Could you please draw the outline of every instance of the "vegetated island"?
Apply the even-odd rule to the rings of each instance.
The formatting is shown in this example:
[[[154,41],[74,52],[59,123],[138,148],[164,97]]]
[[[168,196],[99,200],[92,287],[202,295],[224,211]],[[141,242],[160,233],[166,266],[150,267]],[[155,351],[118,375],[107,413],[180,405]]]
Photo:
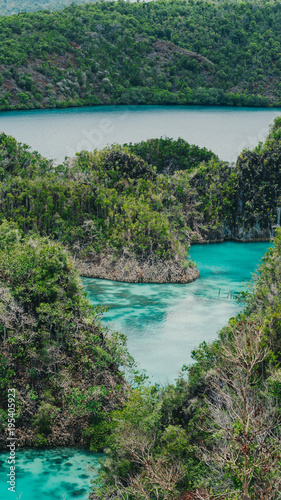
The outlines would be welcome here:
[[[281,119],[277,118],[264,144],[251,151],[242,152],[235,167],[219,160],[211,151],[191,145],[181,139],[153,139],[135,144],[108,147],[100,151],[78,153],[75,157],[57,166],[3,133],[0,137],[1,220],[14,221],[25,234],[35,232],[62,244],[72,253],[81,275],[122,281],[160,283],[169,282],[186,283],[197,278],[199,274],[194,264],[187,257],[190,243],[217,242],[232,239],[239,241],[251,241],[270,240],[273,235],[280,203],[280,141]]]
[[[266,141],[253,150],[241,152],[234,169],[207,150],[192,146],[181,140],[155,139],[137,144],[110,147],[93,153],[83,152],[58,167],[4,134],[0,138],[1,223],[0,230],[0,447],[6,449],[9,433],[7,428],[9,387],[15,388],[16,402],[15,428],[19,446],[87,445],[94,451],[106,449],[108,455],[92,497],[96,500],[109,500],[117,497],[182,500],[225,495],[232,499],[277,500],[280,490],[280,411],[281,393],[280,362],[280,291],[281,255],[280,212],[281,119],[277,118]],[[220,241],[231,237],[243,241],[269,238],[276,228],[275,246],[267,254],[247,300],[247,309],[221,331],[218,340],[209,345],[203,343],[193,354],[195,364],[187,369],[188,381],[182,376],[175,385],[144,387],[142,375],[137,374],[132,388],[125,380],[122,370],[135,368],[126,350],[124,336],[110,335],[101,327],[98,317],[100,311],[91,306],[82,290],[77,271],[77,262],[85,262],[109,253],[116,259],[120,257],[166,262],[185,259],[188,241]]]
[[[230,1],[159,0],[151,2],[100,2],[77,5],[73,4],[61,11],[44,11],[0,17],[0,70],[0,110],[82,106],[104,104],[160,104],[252,106],[281,106],[280,78],[281,74],[281,50],[280,39],[281,1],[258,0],[242,2]]]

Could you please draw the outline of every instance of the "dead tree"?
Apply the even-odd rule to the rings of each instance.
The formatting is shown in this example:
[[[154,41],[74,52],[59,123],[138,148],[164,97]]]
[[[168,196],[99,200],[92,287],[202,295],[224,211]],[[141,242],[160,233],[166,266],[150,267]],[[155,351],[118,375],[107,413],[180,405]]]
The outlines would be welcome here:
[[[226,338],[221,340],[221,350],[219,366],[209,373],[210,394],[207,401],[206,423],[202,427],[205,431],[212,432],[213,442],[212,447],[202,444],[201,457],[209,464],[217,464],[222,470],[227,471],[241,483],[242,500],[248,500],[252,491],[252,498],[268,500],[281,498],[279,493],[281,484],[280,463],[281,450],[280,427],[280,419],[276,402],[270,394],[268,382],[262,378],[262,365],[269,351],[262,344],[262,334],[259,324],[244,322],[227,334]]]

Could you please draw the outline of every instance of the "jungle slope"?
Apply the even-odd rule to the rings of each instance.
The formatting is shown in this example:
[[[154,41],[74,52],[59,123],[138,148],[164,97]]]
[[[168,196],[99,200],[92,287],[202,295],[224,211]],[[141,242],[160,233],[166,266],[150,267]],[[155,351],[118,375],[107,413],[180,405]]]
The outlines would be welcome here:
[[[269,2],[265,0],[241,2],[232,1],[220,2],[170,0],[158,0],[153,2],[100,2],[66,7],[63,11],[52,12],[24,13],[0,18],[0,71],[0,110],[79,106],[103,104],[192,104],[258,106],[280,106],[281,47],[280,42],[281,1]]]
[[[111,411],[121,405],[125,398],[127,386],[120,369],[131,362],[124,345],[124,338],[115,334],[109,337],[98,321],[99,309],[93,307],[87,299],[70,255],[62,246],[40,237],[24,237],[14,224],[5,222],[0,227],[0,386],[1,390],[0,407],[0,448],[6,448],[9,441],[8,418],[8,408],[9,390],[16,393],[15,436],[19,447],[88,445],[95,450],[102,448]]]

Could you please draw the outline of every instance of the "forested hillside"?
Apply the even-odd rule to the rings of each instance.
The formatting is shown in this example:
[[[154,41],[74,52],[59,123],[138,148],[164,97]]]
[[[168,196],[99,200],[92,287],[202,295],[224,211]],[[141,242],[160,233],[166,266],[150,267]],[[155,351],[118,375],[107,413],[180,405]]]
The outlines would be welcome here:
[[[120,365],[129,364],[130,360],[124,347],[124,340],[115,335],[108,337],[98,321],[99,310],[94,308],[85,297],[80,280],[69,253],[59,245],[34,235],[25,237],[13,223],[4,222],[0,227],[0,386],[1,390],[0,405],[0,448],[6,448],[8,435],[7,420],[9,389],[13,388],[17,393],[16,434],[18,446],[48,446],[92,444],[93,450],[101,447],[111,409],[119,407],[125,396],[126,384],[120,370]],[[101,422],[104,432],[99,433]]]
[[[69,6],[62,11],[52,12],[24,13],[0,18],[0,66],[1,70],[0,109],[59,107],[104,104],[192,104],[264,106],[281,104],[280,78],[281,74],[281,48],[280,43],[281,1],[217,2],[170,0],[158,0],[154,2],[129,3],[122,1]]]
[[[58,10],[73,3],[77,4],[81,4],[85,3],[85,0],[0,0],[0,15],[9,15],[18,13],[23,12],[34,12],[40,10]],[[98,0],[88,0],[87,3],[93,3]]]
[[[35,231],[42,236],[48,236],[66,246],[80,263],[86,263],[90,266],[104,266],[103,257],[111,264],[110,279],[130,280],[129,273],[118,278],[117,268],[121,258],[128,259],[122,267],[128,266],[130,259],[135,259],[134,265],[148,263],[152,271],[157,263],[164,269],[169,263],[178,266],[178,278],[188,271],[189,264],[186,260],[189,244],[204,241],[221,241],[225,239],[251,240],[268,239],[272,236],[277,220],[277,210],[281,205],[280,193],[281,183],[279,172],[281,148],[281,119],[277,118],[265,143],[254,150],[241,152],[234,169],[217,158],[211,151],[191,145],[181,139],[152,139],[135,144],[116,145],[92,152],[83,151],[61,165],[56,166],[4,134],[0,135],[0,174],[1,220],[15,221],[24,233]],[[139,276],[132,281],[177,281],[176,276],[146,277],[141,270]],[[82,271],[89,275],[86,267]]]
[[[208,225],[206,230],[215,231],[230,213],[231,201],[224,202],[228,192],[231,199],[231,184],[216,184],[212,177],[216,173],[229,181],[229,169],[209,151],[188,144],[184,141],[160,140],[138,145],[144,157],[160,143],[167,162],[175,169],[184,168],[174,176],[157,173],[157,167],[131,152],[137,146],[113,146],[100,151],[79,153],[76,158],[56,167],[36,153],[30,153],[27,147],[21,145],[3,133],[0,137],[1,153],[0,169],[1,193],[1,218],[16,222],[24,232],[37,231],[42,235],[47,235],[68,247],[76,258],[83,262],[94,263],[104,257],[116,264],[124,254],[141,262],[149,262],[152,267],[157,262],[167,268],[169,262],[177,265],[180,273],[188,272],[188,263],[186,259],[189,244],[188,231],[194,231],[194,237],[204,222]],[[212,209],[209,204],[205,217],[201,209],[209,189],[217,199]],[[203,160],[209,161],[206,167],[200,167]],[[165,166],[157,165],[160,172]],[[189,221],[193,228],[187,228]],[[200,186],[204,177],[204,186]]]

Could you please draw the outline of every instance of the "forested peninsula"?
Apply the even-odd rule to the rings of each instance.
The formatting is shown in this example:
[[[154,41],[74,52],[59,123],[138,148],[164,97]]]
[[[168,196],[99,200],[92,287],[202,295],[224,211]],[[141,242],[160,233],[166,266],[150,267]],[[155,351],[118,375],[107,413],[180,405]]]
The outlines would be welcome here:
[[[119,0],[115,2],[100,2],[77,5],[73,4],[62,10],[52,12],[48,10],[0,17],[0,110],[80,106],[103,104],[189,104],[244,106],[281,106],[280,76],[281,72],[280,44],[281,6],[280,1],[257,0],[245,2],[227,1],[163,0],[131,3]]]
[[[195,280],[199,274],[194,264],[187,258],[189,245],[193,243],[216,242],[231,239],[242,241],[270,240],[274,235],[280,198],[281,181],[279,172],[281,149],[281,119],[277,118],[267,140],[252,151],[245,150],[240,154],[235,167],[219,160],[211,151],[191,145],[181,139],[153,139],[136,144],[114,145],[99,151],[90,152],[82,151],[72,158],[57,166],[5,134],[0,135],[0,170],[1,220],[14,222],[24,234],[33,233],[48,237],[67,248],[71,253],[81,274],[85,276],[132,282],[174,282],[183,283]]]
[[[86,3],[84,0],[21,0],[0,0],[0,15],[9,15],[16,14],[22,12],[35,12],[41,10],[58,10],[73,3],[77,5],[81,4]],[[99,0],[88,0],[87,3],[94,3]]]

